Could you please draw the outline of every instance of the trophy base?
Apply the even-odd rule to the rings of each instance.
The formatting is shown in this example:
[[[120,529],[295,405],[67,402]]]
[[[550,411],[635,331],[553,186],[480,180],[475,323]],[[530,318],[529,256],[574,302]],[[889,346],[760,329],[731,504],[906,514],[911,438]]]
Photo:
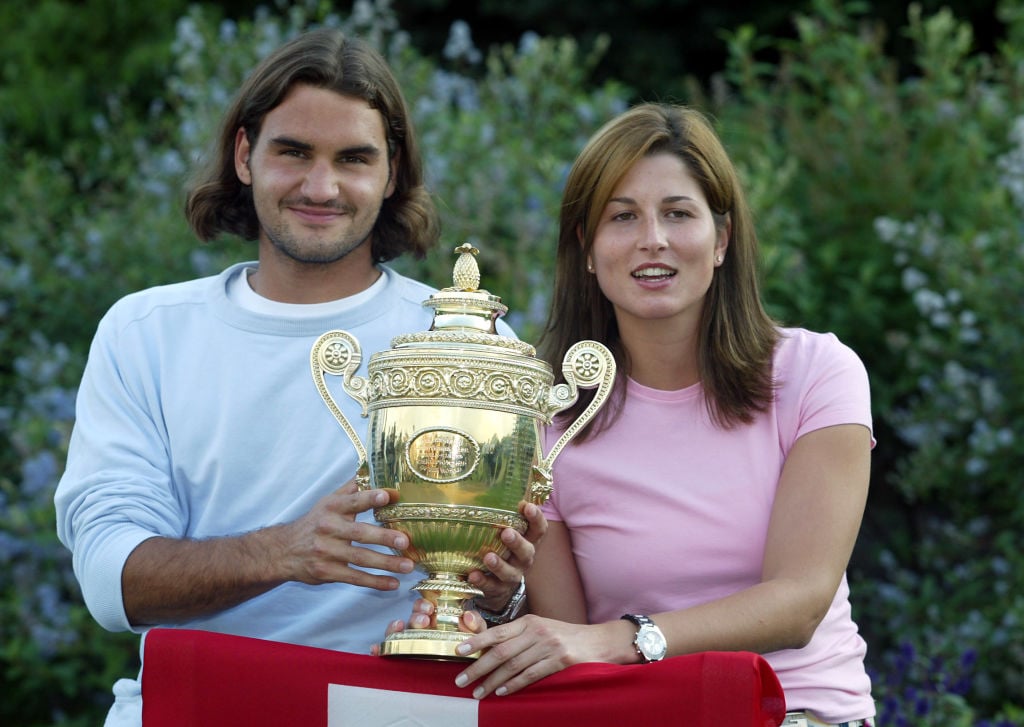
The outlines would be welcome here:
[[[468,656],[458,655],[454,649],[466,639],[472,634],[455,631],[446,631],[426,629],[412,629],[391,634],[380,645],[380,656],[393,657],[416,658],[447,661],[472,661],[479,657],[478,652]]]

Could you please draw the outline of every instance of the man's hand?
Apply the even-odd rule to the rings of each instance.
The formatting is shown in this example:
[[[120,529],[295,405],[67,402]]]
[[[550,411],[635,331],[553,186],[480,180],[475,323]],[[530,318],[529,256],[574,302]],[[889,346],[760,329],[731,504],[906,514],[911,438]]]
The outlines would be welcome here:
[[[339,582],[386,591],[398,589],[399,581],[396,577],[367,573],[363,567],[403,574],[413,571],[412,560],[364,547],[371,544],[403,551],[408,545],[408,537],[400,532],[355,520],[358,513],[394,502],[398,496],[395,490],[358,491],[353,480],[318,501],[306,515],[290,523],[271,526],[243,534],[198,540],[154,537],[139,544],[127,559],[122,574],[123,603],[130,622],[135,626],[182,622],[228,609],[289,581],[317,584]]]
[[[405,557],[383,553],[362,546],[373,544],[403,551],[409,546],[409,537],[400,532],[371,524],[357,522],[356,517],[360,512],[397,502],[397,490],[381,489],[358,491],[353,481],[320,500],[306,515],[280,529],[280,547],[287,579],[315,585],[324,583],[341,582],[382,590],[395,590],[400,582],[393,577],[368,573],[362,569],[367,568],[405,574],[413,570],[413,561]]]

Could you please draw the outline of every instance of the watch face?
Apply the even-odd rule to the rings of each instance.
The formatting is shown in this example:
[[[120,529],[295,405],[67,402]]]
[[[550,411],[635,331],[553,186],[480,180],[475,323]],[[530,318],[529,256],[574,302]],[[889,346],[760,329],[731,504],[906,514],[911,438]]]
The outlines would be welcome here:
[[[637,636],[637,646],[647,659],[652,661],[661,659],[665,654],[667,647],[665,640],[660,632],[652,628],[642,627]]]

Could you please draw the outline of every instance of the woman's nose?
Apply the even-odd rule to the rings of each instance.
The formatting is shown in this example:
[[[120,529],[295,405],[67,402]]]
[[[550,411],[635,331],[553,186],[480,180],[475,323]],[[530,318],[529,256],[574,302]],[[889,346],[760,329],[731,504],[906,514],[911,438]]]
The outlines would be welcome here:
[[[664,249],[668,246],[666,232],[660,222],[657,218],[651,218],[644,224],[639,242],[640,249],[649,250],[660,250]]]

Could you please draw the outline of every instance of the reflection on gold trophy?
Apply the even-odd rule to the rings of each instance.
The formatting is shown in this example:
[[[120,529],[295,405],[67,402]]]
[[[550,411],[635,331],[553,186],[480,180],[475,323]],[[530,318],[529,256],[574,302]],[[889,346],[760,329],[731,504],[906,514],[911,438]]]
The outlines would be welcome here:
[[[345,331],[330,331],[318,338],[311,351],[312,376],[322,398],[361,455],[357,478],[360,488],[394,488],[400,492],[400,501],[373,511],[382,525],[407,533],[411,545],[403,553],[428,575],[413,588],[436,605],[437,629],[408,630],[389,636],[381,645],[382,655],[461,660],[454,648],[466,638],[457,627],[468,600],[483,594],[466,580],[470,570],[485,570],[482,558],[490,550],[505,558],[509,552],[498,537],[505,526],[525,532],[527,524],[518,509],[523,500],[543,505],[552,491],[552,466],[557,455],[608,399],[615,373],[614,357],[604,345],[591,341],[579,342],[566,353],[562,366],[565,383],[554,386],[551,368],[524,342],[495,333],[495,320],[508,310],[499,297],[478,289],[480,278],[472,245],[459,246],[452,287],[443,289],[423,302],[435,311],[431,330],[394,337],[391,349],[371,355],[366,377],[355,375],[362,359],[359,342]],[[542,427],[577,400],[579,387],[597,390],[593,400],[544,457],[542,453]],[[362,414],[369,417],[368,440],[369,454],[326,386],[325,373],[342,377],[345,392],[362,405]]]

